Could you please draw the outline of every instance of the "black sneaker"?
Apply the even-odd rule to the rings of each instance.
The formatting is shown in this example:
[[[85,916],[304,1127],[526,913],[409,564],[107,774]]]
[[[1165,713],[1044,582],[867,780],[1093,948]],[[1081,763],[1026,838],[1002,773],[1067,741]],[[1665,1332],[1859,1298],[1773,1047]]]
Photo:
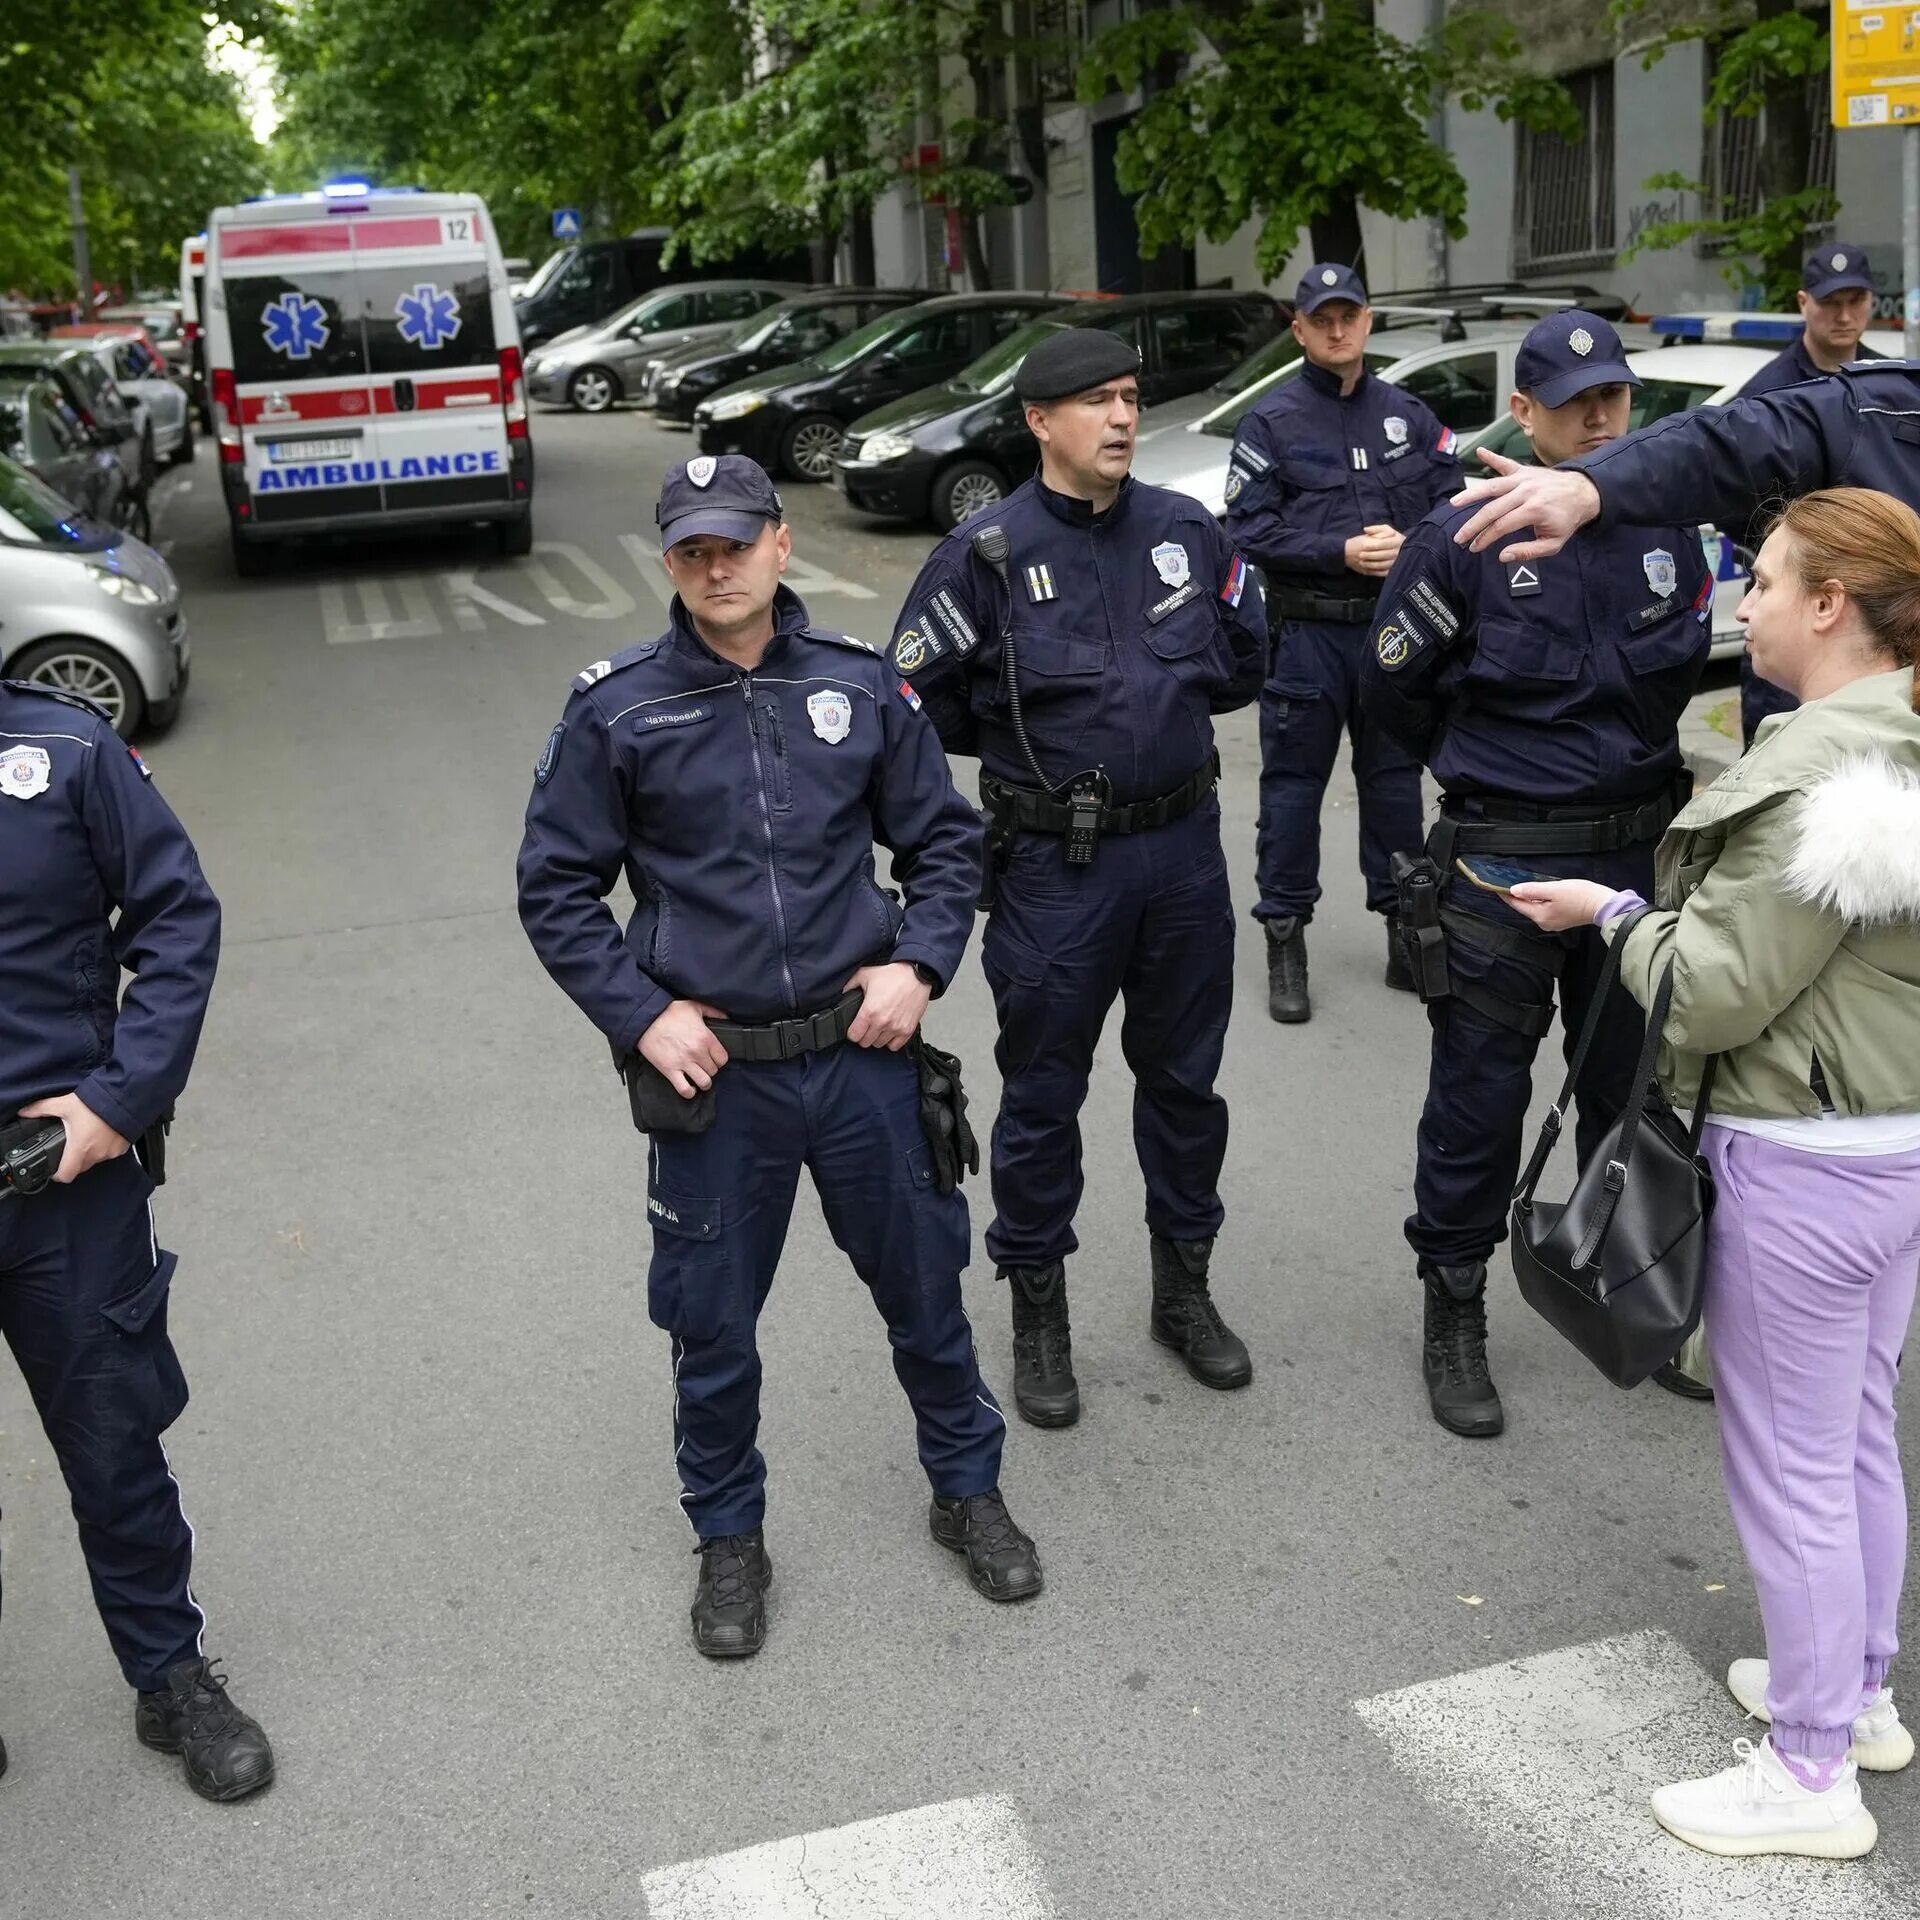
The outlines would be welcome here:
[[[696,1650],[712,1659],[745,1658],[760,1651],[766,1636],[765,1594],[773,1578],[761,1528],[746,1533],[702,1540],[696,1550],[702,1563],[691,1615]]]
[[[1012,1519],[997,1488],[987,1493],[955,1498],[934,1495],[928,1524],[936,1542],[966,1557],[969,1580],[977,1590],[991,1600],[1002,1602],[1028,1599],[1040,1593],[1045,1581],[1034,1544]]]
[[[1303,927],[1296,916],[1265,921],[1267,948],[1270,1016],[1276,1023],[1293,1024],[1306,1022],[1311,1017],[1306,946]]]
[[[1495,1437],[1504,1430],[1504,1411],[1490,1374],[1487,1357],[1487,1325],[1484,1299],[1486,1272],[1484,1263],[1445,1266],[1420,1263],[1425,1295],[1423,1373],[1435,1421],[1462,1437]]]
[[[1072,1367],[1071,1338],[1063,1262],[1055,1261],[1043,1267],[1001,1269],[1010,1286],[1015,1374],[1014,1393],[1017,1411],[1026,1422],[1046,1429],[1073,1426],[1080,1414],[1080,1395]]]
[[[142,1744],[155,1751],[181,1754],[187,1784],[200,1797],[220,1803],[236,1801],[267,1787],[275,1776],[274,1758],[265,1731],[228,1696],[228,1680],[211,1660],[195,1659],[179,1663],[166,1674],[163,1689],[137,1693],[135,1733]]]

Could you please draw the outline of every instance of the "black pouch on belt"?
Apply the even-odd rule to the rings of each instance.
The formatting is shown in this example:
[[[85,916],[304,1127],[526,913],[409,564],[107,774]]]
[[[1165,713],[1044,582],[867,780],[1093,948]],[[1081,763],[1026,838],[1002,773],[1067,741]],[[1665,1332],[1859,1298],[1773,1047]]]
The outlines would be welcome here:
[[[702,1134],[713,1125],[716,1115],[715,1091],[711,1086],[689,1098],[682,1097],[663,1074],[636,1051],[622,1055],[615,1051],[615,1064],[626,1086],[634,1125],[643,1134]]]
[[[1422,1004],[1446,998],[1451,992],[1446,953],[1446,935],[1439,918],[1443,879],[1435,860],[1424,854],[1416,858],[1399,851],[1391,856],[1390,873],[1398,898],[1401,938]]]
[[[134,1143],[140,1163],[155,1187],[163,1186],[166,1182],[166,1142],[174,1117],[174,1110],[170,1107]]]
[[[967,1172],[978,1173],[979,1152],[976,1138],[967,1118],[968,1101],[961,1080],[961,1064],[957,1056],[933,1047],[917,1034],[908,1046],[918,1074],[920,1121],[931,1151],[936,1190],[945,1195],[954,1192]]]

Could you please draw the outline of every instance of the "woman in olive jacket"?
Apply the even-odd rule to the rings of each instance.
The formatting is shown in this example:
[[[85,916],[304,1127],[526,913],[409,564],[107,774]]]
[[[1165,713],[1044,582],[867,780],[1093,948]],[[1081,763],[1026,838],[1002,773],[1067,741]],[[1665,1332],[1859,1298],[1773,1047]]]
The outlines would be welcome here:
[[[1857,1857],[1878,1837],[1856,1773],[1904,1768],[1915,1750],[1887,1689],[1906,1554],[1906,1508],[1892,1397],[1920,1271],[1920,729],[1913,664],[1920,655],[1920,516],[1884,494],[1836,488],[1789,505],[1766,538],[1741,613],[1756,671],[1800,696],[1800,709],[1765,721],[1749,754],[1675,818],[1658,852],[1658,904],[1625,933],[1621,977],[1645,1005],[1671,962],[1675,981],[1659,1077],[1676,1109],[1692,1108],[1706,1056],[1719,1056],[1703,1144],[1718,1195],[1708,1234],[1704,1326],[1716,1380],[1725,1486],[1758,1589],[1769,1657],[1734,1661],[1727,1682],[1737,1701],[1772,1729],[1727,1772],[1659,1789],[1652,1810],[1675,1836],[1715,1853]],[[1520,885],[1512,905],[1547,930],[1618,921],[1643,901],[1584,880]]]

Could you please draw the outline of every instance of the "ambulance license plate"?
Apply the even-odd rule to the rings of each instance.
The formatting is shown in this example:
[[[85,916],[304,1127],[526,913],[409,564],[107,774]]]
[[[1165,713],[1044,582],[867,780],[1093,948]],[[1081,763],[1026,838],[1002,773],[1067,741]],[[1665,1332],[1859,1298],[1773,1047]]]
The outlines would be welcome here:
[[[333,460],[351,457],[357,448],[357,442],[348,438],[269,442],[267,449],[270,460],[276,463],[290,461]]]

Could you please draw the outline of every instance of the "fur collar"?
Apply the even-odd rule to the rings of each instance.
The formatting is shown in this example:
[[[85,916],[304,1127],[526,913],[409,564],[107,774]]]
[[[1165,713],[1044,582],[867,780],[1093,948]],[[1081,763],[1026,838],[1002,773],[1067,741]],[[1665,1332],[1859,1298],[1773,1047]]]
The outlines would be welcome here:
[[[1883,753],[1851,755],[1807,790],[1796,844],[1785,875],[1786,890],[1804,901],[1835,912],[1851,924],[1920,921],[1920,780],[1898,767]]]

